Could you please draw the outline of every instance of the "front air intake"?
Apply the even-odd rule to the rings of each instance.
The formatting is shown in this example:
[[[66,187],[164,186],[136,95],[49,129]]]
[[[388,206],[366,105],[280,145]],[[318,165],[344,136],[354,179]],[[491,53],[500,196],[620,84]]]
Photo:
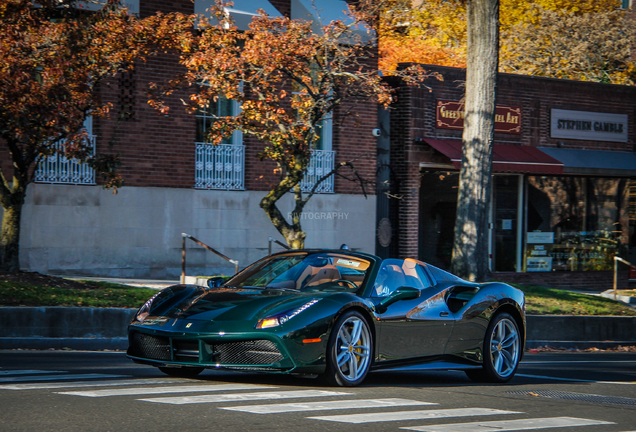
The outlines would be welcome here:
[[[128,355],[135,357],[148,359],[169,361],[171,360],[170,343],[168,338],[136,332],[131,332],[129,336],[129,342]]]

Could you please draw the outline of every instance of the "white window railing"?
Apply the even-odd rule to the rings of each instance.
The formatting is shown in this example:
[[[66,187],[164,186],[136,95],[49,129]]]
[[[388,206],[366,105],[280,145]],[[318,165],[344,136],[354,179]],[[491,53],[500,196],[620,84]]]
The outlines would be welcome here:
[[[244,190],[244,171],[245,151],[243,145],[231,144],[222,144],[216,145],[201,143],[196,143],[195,176],[195,189]]]
[[[42,183],[83,185],[95,185],[95,170],[85,163],[81,163],[75,159],[69,159],[58,152],[53,155],[46,157],[39,161],[35,174],[35,182]],[[94,153],[95,149],[95,136],[89,134],[87,137],[89,147]],[[64,140],[55,145],[56,150],[61,150],[64,145]]]
[[[335,159],[335,151],[327,150],[312,150],[310,162],[301,184],[301,189],[305,192],[309,192],[317,182],[319,180],[325,175],[329,173],[334,169]],[[332,175],[318,186],[316,193],[334,193],[334,176]]]

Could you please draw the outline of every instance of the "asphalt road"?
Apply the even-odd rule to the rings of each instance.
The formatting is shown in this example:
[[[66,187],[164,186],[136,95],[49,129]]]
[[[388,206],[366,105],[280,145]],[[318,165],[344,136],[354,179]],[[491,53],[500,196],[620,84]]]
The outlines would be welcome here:
[[[402,431],[483,431],[532,430],[592,432],[597,431],[636,431],[636,353],[539,353],[526,355],[515,378],[506,385],[483,385],[472,383],[460,372],[378,372],[370,374],[363,386],[355,388],[324,387],[317,381],[286,376],[205,371],[198,379],[177,379],[167,377],[152,367],[133,364],[120,352],[40,351],[0,351],[0,431],[242,431]]]

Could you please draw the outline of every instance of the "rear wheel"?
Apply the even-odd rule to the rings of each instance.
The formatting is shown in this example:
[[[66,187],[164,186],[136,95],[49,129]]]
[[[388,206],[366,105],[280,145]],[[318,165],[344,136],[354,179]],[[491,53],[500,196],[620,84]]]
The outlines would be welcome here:
[[[499,313],[491,321],[486,332],[483,348],[484,359],[482,369],[470,370],[466,371],[467,376],[475,381],[482,382],[486,382],[503,383],[508,381],[513,377],[517,370],[521,355],[521,339],[518,327],[514,318],[509,313]]]
[[[342,315],[337,321],[329,341],[327,352],[327,368],[324,376],[329,384],[340,386],[356,386],[364,380],[370,368],[373,354],[373,340],[369,326],[365,318],[359,312],[351,311]]]
[[[158,369],[162,372],[170,376],[176,377],[189,378],[195,377],[201,373],[205,369],[200,367],[182,367],[178,368],[174,367],[159,367]]]

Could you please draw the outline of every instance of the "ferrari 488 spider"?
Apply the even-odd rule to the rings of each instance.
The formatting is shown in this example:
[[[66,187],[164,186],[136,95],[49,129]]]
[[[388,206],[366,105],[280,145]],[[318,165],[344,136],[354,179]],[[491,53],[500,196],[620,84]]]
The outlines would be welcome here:
[[[341,250],[300,250],[270,255],[249,266],[225,282],[220,278],[210,279],[209,286],[177,285],[162,290],[139,309],[129,327],[128,357],[137,362],[158,367],[169,376],[193,376],[207,368],[286,373],[323,376],[331,385],[352,386],[360,384],[370,371],[381,369],[464,369],[470,378],[481,381],[506,382],[514,376],[523,353],[525,341],[525,298],[521,291],[502,283],[471,283],[435,267],[413,259],[381,259],[372,255]]]

